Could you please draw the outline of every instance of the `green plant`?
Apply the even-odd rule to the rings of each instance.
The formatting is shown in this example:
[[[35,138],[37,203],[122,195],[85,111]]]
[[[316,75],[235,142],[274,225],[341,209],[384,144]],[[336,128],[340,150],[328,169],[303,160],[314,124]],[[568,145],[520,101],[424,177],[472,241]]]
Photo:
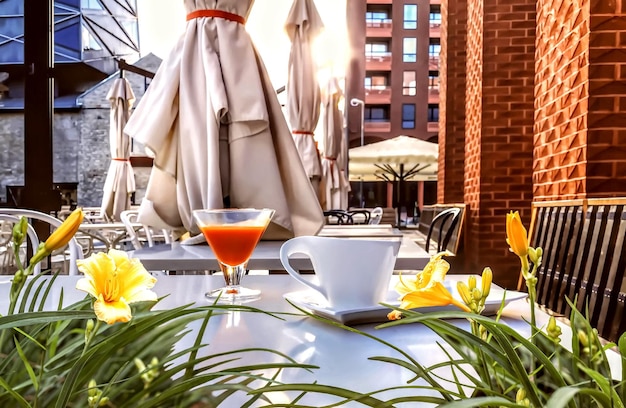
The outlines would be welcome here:
[[[248,402],[269,401],[263,393],[252,393],[255,388],[274,383],[277,375],[285,368],[313,369],[311,365],[299,364],[287,356],[272,350],[247,349],[212,355],[202,339],[210,318],[217,314],[238,311],[279,316],[246,306],[214,304],[200,307],[188,305],[166,310],[151,310],[159,301],[150,289],[155,281],[137,260],[129,259],[121,250],[98,254],[78,263],[85,276],[76,286],[92,295],[70,306],[63,306],[63,294],[57,299],[52,299],[51,290],[57,278],[57,274],[32,276],[33,267],[53,251],[65,245],[73,235],[82,219],[82,213],[79,209],[38,248],[26,268],[18,263],[18,271],[12,279],[7,314],[0,317],[0,407],[199,407],[217,406],[234,394],[249,395]],[[279,356],[278,363],[248,365],[237,361],[250,352],[261,352]],[[14,247],[17,251],[24,241],[26,233],[26,219],[21,219],[13,228]],[[193,336],[192,347],[177,351],[174,346],[183,336]],[[199,328],[194,334],[188,326],[194,321]]]
[[[488,286],[476,287],[476,281],[458,285],[459,293],[472,312],[454,311],[420,313],[418,309],[411,309],[411,302],[403,303],[403,308],[396,308],[390,318],[403,318],[378,326],[382,329],[395,325],[420,323],[435,331],[442,338],[441,347],[450,359],[430,366],[423,366],[397,345],[387,344],[401,354],[402,358],[376,356],[371,358],[400,366],[415,373],[414,381],[422,378],[428,384],[427,388],[438,392],[439,397],[406,397],[403,401],[428,402],[450,407],[623,407],[626,400],[626,383],[612,378],[607,356],[608,349],[615,347],[612,343],[604,344],[583,313],[577,310],[573,303],[569,323],[573,334],[571,344],[565,346],[561,344],[561,328],[552,316],[546,327],[537,327],[535,319],[536,270],[541,263],[542,249],[528,246],[527,233],[520,220],[519,213],[507,214],[507,240],[513,253],[520,258],[522,274],[527,284],[531,314],[529,323],[531,336],[527,337],[500,321],[500,314],[494,318],[481,316],[480,302],[489,292]],[[617,349],[622,361],[626,353],[626,335],[621,335]],[[448,319],[468,319],[472,330],[463,330]],[[452,378],[444,378],[439,374],[442,369],[452,374]],[[491,274],[487,270],[487,277],[482,280],[490,282]],[[435,296],[440,302],[447,297]],[[361,333],[380,341],[384,341],[365,333]],[[622,378],[626,378],[626,372],[623,367]],[[440,260],[442,253],[432,259]],[[424,271],[432,269],[430,264]]]

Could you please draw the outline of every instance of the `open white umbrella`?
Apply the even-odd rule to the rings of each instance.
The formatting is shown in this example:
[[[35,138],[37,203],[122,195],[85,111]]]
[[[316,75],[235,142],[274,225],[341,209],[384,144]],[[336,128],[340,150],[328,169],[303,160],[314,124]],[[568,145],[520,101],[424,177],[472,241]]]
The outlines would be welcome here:
[[[109,132],[111,161],[103,189],[103,197],[100,211],[109,218],[120,220],[120,213],[130,208],[130,196],[135,190],[135,182],[133,169],[129,159],[131,149],[130,138],[122,132],[129,118],[135,96],[126,78],[121,77],[116,80],[106,96],[111,105],[110,116],[110,128]]]
[[[337,79],[332,77],[328,82],[322,94],[323,116],[323,139],[324,153],[321,161],[322,167],[322,179],[321,183],[322,201],[325,210],[338,209],[347,209],[347,199],[349,184],[345,177],[345,173],[343,170],[346,163],[341,161],[342,145],[345,140],[343,136],[343,119],[338,105],[342,95]]]
[[[360,175],[362,181],[369,181],[377,179],[397,182],[397,197],[398,203],[402,203],[402,182],[409,180],[431,180],[436,173],[436,168],[438,160],[438,144],[407,136],[398,136],[394,138],[349,149],[349,168],[350,178]],[[400,225],[400,211],[398,211],[398,225]]]
[[[184,0],[188,21],[185,31],[170,53],[164,60],[124,131],[155,152],[154,164],[144,199],[140,207],[138,221],[155,227],[200,232],[192,219],[193,209],[230,207],[249,208],[272,208],[276,212],[263,239],[286,239],[298,235],[315,235],[324,225],[323,212],[302,165],[273,87],[261,60],[244,25],[252,6],[253,0]]]
[[[315,189],[319,192],[319,183],[322,173],[318,150],[313,136],[320,114],[321,95],[319,86],[317,82],[316,65],[312,55],[311,42],[323,30],[323,24],[313,1],[309,0],[294,0],[285,24],[285,29],[292,43],[289,61],[287,85],[287,102],[288,118],[296,145],[306,172]]]

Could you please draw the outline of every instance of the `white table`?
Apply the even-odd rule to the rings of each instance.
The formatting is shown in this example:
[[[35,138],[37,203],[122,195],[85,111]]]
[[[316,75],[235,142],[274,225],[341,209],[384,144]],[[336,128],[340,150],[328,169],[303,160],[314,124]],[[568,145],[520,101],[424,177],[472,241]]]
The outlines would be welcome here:
[[[400,357],[394,350],[374,340],[304,315],[283,299],[285,293],[307,289],[288,275],[246,276],[244,284],[261,290],[261,299],[246,304],[270,312],[288,312],[294,315],[281,315],[282,319],[263,314],[247,312],[232,312],[212,316],[202,342],[208,345],[200,350],[198,357],[247,348],[266,348],[281,352],[301,363],[320,367],[310,372],[299,369],[284,370],[277,380],[286,383],[309,383],[316,382],[362,392],[405,385],[413,376],[408,371],[388,363],[368,359],[375,356]],[[402,349],[422,364],[428,366],[448,359],[437,343],[441,338],[421,324],[410,324],[380,329],[374,324],[363,324],[356,327]],[[224,285],[222,276],[195,276],[160,276],[154,289],[159,297],[167,295],[156,307],[160,309],[171,308],[191,303],[201,306],[211,304],[204,297],[204,293]],[[503,321],[524,335],[530,336],[528,303],[524,299],[511,302],[504,310]],[[58,278],[50,294],[47,307],[55,307],[62,289],[66,305],[84,298],[85,294],[74,289],[78,276],[63,276]],[[268,353],[257,351],[240,355],[236,365],[278,362],[286,362],[281,357]],[[317,406],[335,401],[331,396],[307,395],[300,403]],[[189,326],[191,332],[179,343],[180,349],[192,346],[200,321]],[[7,311],[9,283],[0,285],[0,313]],[[375,396],[384,399],[426,391],[415,389],[382,393]],[[536,310],[537,325],[541,327],[547,323],[548,316],[540,310]],[[570,344],[571,329],[563,325],[562,344]],[[236,395],[223,406],[241,406],[241,396]],[[611,360],[614,376],[619,372],[619,360]],[[452,323],[469,330],[468,321],[460,320]],[[275,395],[275,402],[285,402],[285,396]],[[453,275],[448,278],[466,280],[467,276]],[[349,404],[341,406],[358,407],[363,405]],[[0,278],[2,283],[11,277]],[[425,385],[422,381],[411,385]]]
[[[219,270],[218,262],[208,244],[184,245],[176,242],[171,244],[156,245],[152,247],[144,248],[134,251],[133,256],[141,260],[145,267],[149,270],[183,271],[188,270]],[[408,238],[401,235],[400,237],[394,236],[381,236],[380,239],[403,239],[396,262],[395,270],[417,270],[422,269],[430,259],[430,255],[421,247]],[[248,264],[250,270],[285,270],[279,258],[279,251],[284,241],[261,241],[255,249]],[[308,258],[300,254],[296,254],[291,258],[293,267],[302,270],[312,270],[312,265]]]
[[[298,315],[282,315],[283,320],[268,315],[246,312],[233,312],[212,316],[202,342],[209,345],[200,350],[200,356],[247,348],[269,348],[286,354],[300,363],[318,366],[313,372],[297,369],[284,370],[278,380],[287,383],[310,383],[314,381],[362,392],[403,385],[412,377],[411,373],[394,365],[367,359],[374,356],[388,356],[399,357],[398,353],[374,340],[301,314],[282,298],[284,293],[307,289],[288,275],[273,275],[269,276],[246,276],[243,284],[262,290],[261,299],[247,304],[266,311],[279,312],[294,312]],[[421,324],[404,325],[377,330],[373,323],[355,327],[401,348],[422,364],[429,365],[448,359],[436,343],[441,338]],[[224,284],[221,276],[195,276],[160,276],[154,289],[159,297],[167,295],[156,307],[161,308],[170,308],[194,302],[198,305],[209,305],[203,294]],[[505,307],[503,320],[522,333],[529,335],[528,325],[521,317],[528,319],[528,305],[526,300],[517,300]],[[49,307],[55,306],[62,287],[66,304],[82,299],[85,294],[74,289],[78,276],[60,276],[49,297]],[[243,353],[236,365],[285,361],[280,357],[264,352]],[[331,402],[328,396],[310,395],[299,403],[315,406]],[[0,289],[0,311],[5,312],[8,304],[8,284],[1,284]],[[200,323],[191,324],[191,333],[182,340],[181,349],[191,345]],[[547,315],[538,309],[537,316],[538,327],[547,323]],[[388,399],[402,392],[409,393],[424,392],[423,389],[380,394]],[[241,406],[236,395],[233,401],[229,400],[224,406]],[[468,328],[467,321],[454,321],[461,327]],[[454,275],[456,279],[466,279],[465,276]],[[563,337],[563,344],[568,344],[570,340]],[[568,334],[566,327],[563,335]]]

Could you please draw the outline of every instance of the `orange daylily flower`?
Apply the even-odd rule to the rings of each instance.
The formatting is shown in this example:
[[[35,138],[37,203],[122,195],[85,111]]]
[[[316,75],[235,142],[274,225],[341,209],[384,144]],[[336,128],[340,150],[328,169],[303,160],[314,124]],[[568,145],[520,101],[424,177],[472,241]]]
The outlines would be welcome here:
[[[128,322],[132,316],[129,304],[141,301],[153,301],[157,299],[157,294],[150,290],[157,280],[146,270],[138,259],[131,258],[123,251],[111,249],[108,253],[97,253],[86,259],[77,261],[78,269],[86,275],[77,282],[76,288],[86,292],[96,299],[94,303],[94,311],[98,319],[109,324],[117,322]]]
[[[507,236],[506,241],[510,246],[510,250],[520,257],[526,257],[528,254],[528,248],[529,248],[527,231],[523,225],[518,211],[507,213],[506,222],[506,232]]]
[[[443,284],[446,275],[450,267],[449,263],[441,258],[447,254],[447,252],[442,252],[433,256],[429,262],[421,272],[416,275],[414,280],[401,279],[396,286],[396,290],[400,293],[402,302],[400,306],[401,309],[408,309],[433,306],[447,306],[451,304],[469,312],[471,310],[464,304],[456,300]],[[388,314],[389,320],[395,320],[401,318],[402,312],[395,310]]]

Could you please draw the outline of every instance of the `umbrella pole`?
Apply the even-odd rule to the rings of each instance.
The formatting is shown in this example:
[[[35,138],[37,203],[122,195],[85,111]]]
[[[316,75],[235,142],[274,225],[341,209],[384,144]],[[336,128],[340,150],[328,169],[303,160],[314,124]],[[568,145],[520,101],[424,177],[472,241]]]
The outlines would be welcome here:
[[[400,228],[401,226],[401,214],[402,192],[402,182],[404,175],[404,164],[401,163],[400,165],[398,181],[397,182],[397,227]]]

